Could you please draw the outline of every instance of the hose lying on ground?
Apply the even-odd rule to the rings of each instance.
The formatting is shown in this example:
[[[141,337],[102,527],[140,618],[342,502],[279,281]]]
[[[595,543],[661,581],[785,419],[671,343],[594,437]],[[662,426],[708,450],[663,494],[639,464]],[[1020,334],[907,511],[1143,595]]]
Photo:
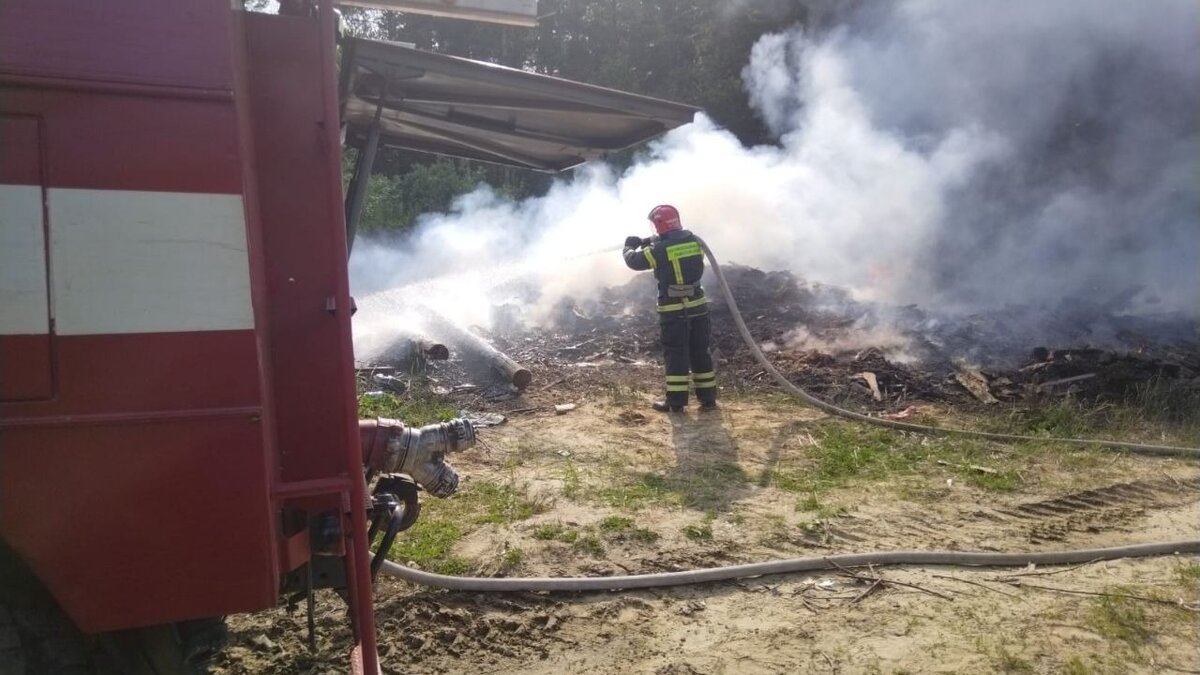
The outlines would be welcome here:
[[[677,572],[607,577],[506,578],[458,577],[429,573],[385,560],[383,573],[418,584],[462,591],[518,592],[523,591],[595,591],[672,586],[722,581],[748,577],[870,565],[898,565],[1009,566],[1074,564],[1094,561],[1200,552],[1200,540],[1130,545],[1122,547],[1034,553],[1010,553],[935,551],[890,551],[792,559]],[[791,382],[767,359],[743,320],[731,290],[715,257],[705,242],[697,237],[714,273],[741,336],[757,360],[784,389],[808,403],[833,415],[883,427],[926,434],[954,434],[1004,441],[1036,440],[1113,448],[1140,454],[1200,458],[1200,449],[1105,440],[1039,437],[927,426],[872,417],[838,407],[812,396]]]
[[[736,304],[733,294],[717,261],[711,250],[703,240],[696,236],[710,264],[740,335],[758,362],[780,386],[807,403],[832,415],[882,427],[928,434],[949,434],[975,437],[1001,441],[1026,441],[1031,440],[1103,447],[1124,450],[1137,454],[1200,458],[1200,448],[1191,448],[1099,439],[1089,439],[1042,437],[988,432],[973,430],[935,427],[873,417],[841,408],[817,398],[789,381],[767,358],[751,334]]]
[[[524,592],[538,591],[577,592],[662,587],[724,581],[748,577],[874,565],[930,565],[1020,567],[1028,565],[1051,565],[1074,564],[1123,558],[1169,555],[1184,553],[1200,553],[1200,540],[1130,545],[1119,547],[1047,552],[1015,553],[941,551],[888,551],[801,558],[686,571],[610,577],[511,578],[457,577],[425,572],[387,561],[381,571],[413,583],[459,591]]]

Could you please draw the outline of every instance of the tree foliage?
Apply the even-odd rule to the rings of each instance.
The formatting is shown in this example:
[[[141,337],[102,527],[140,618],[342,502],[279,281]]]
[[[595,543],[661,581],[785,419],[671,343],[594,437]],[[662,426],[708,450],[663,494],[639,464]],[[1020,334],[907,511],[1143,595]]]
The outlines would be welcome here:
[[[823,0],[741,0],[726,2],[707,0],[539,0],[540,21],[534,29],[375,10],[345,9],[345,24],[350,34],[362,37],[412,43],[421,49],[491,62],[695,105],[747,144],[770,142],[766,129],[748,106],[740,75],[753,44],[762,34],[813,20],[811,5],[827,5]],[[456,194],[467,191],[482,181],[518,198],[544,190],[549,178],[514,169],[394,152],[380,152],[362,230],[408,227],[423,210],[444,209]]]

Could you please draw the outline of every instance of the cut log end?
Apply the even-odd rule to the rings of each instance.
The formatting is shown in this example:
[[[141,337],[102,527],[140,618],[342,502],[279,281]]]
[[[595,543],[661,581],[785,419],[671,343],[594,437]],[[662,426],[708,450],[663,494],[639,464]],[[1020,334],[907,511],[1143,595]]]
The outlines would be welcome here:
[[[431,360],[448,360],[450,355],[448,347],[442,344],[435,343],[425,347],[424,352],[427,358]]]
[[[533,378],[532,373],[528,370],[523,368],[519,368],[512,372],[511,379],[513,385],[519,389],[524,390],[532,382]]]

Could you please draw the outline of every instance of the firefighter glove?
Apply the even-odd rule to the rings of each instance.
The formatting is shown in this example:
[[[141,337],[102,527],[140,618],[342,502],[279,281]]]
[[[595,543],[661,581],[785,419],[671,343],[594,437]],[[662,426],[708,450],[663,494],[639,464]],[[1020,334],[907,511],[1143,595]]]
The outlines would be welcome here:
[[[630,236],[625,239],[624,246],[626,248],[637,248],[643,245],[643,238],[636,236]]]

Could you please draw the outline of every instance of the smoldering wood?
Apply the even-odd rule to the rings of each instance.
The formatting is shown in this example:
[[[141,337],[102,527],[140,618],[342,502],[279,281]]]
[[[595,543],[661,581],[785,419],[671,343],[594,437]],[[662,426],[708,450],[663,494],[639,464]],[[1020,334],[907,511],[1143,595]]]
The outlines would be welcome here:
[[[533,380],[532,373],[495,347],[486,339],[472,331],[456,324],[441,316],[431,312],[431,321],[430,330],[454,345],[485,360],[490,367],[519,390],[524,390]]]
[[[448,360],[450,356],[449,348],[445,345],[427,338],[413,338],[410,344],[410,351],[413,353],[420,353],[430,360]]]
[[[955,368],[955,379],[970,393],[978,400],[987,404],[994,404],[999,402],[990,392],[988,379],[976,368],[961,360],[956,360],[954,364]]]
[[[432,360],[437,361],[448,360],[450,356],[450,351],[446,344],[428,335],[419,333],[398,333],[386,349],[382,351],[376,361],[391,365],[402,366],[406,370],[423,370],[426,362]]]

